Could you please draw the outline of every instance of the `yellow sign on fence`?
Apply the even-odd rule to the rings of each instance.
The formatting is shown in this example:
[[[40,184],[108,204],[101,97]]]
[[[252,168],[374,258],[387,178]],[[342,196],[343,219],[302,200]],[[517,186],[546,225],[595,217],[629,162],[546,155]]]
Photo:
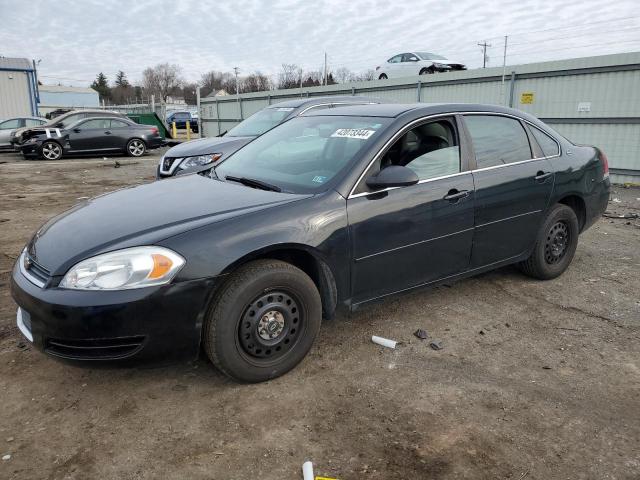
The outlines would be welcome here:
[[[532,104],[534,100],[534,93],[532,92],[525,92],[521,94],[520,101],[521,104]]]

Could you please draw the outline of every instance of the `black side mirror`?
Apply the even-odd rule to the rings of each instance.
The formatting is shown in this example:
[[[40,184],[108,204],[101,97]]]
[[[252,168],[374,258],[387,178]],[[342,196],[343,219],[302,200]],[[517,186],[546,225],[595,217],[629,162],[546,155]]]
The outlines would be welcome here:
[[[72,130],[76,133],[82,132],[81,131],[81,129],[79,128],[75,128]]]
[[[57,128],[63,128],[64,126],[65,125],[61,122],[58,123],[54,126]]]
[[[382,189],[392,187],[401,187],[413,185],[418,183],[419,179],[414,171],[404,166],[391,165],[383,169],[376,175],[369,178],[366,182],[367,186],[373,189]]]

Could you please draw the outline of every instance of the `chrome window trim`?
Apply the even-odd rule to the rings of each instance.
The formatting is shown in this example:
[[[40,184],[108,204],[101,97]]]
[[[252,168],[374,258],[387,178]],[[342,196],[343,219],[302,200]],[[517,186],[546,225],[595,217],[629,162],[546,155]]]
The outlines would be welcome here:
[[[409,123],[400,130],[389,140],[384,144],[367,166],[357,180],[351,189],[347,199],[356,198],[363,196],[381,193],[403,187],[391,187],[381,190],[370,192],[362,192],[355,195],[354,192],[371,167],[376,161],[387,147],[398,139],[403,134],[417,124],[434,119],[442,117],[449,117],[457,115],[489,115],[502,116],[519,120],[539,129],[536,125],[529,121],[518,116],[506,113],[497,112],[475,111],[473,112],[452,112],[435,114],[417,119]],[[558,145],[558,155],[538,157],[521,161],[481,168],[469,170],[450,175],[422,180],[417,183],[420,184],[430,181],[438,180],[466,173],[478,172],[514,165],[521,164],[533,161],[560,157],[562,154],[560,143],[554,137],[543,131],[543,132],[551,137]]]
[[[31,275],[24,267],[24,262],[25,252],[24,249],[18,260],[19,264],[19,269],[23,276],[29,281],[40,288],[45,288],[45,283]]]
[[[355,106],[364,105],[375,105],[375,102],[360,102],[362,103],[356,102],[330,102],[326,103],[311,105],[300,112],[295,116],[299,116],[303,114],[308,111],[318,107],[336,105],[346,105],[351,106],[351,105]]]

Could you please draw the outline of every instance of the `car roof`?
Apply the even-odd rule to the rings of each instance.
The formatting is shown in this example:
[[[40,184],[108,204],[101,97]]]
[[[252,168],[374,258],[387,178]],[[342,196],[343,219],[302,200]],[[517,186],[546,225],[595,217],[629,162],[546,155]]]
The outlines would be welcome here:
[[[361,96],[323,96],[319,97],[304,97],[288,100],[271,105],[266,108],[296,108],[305,106],[309,106],[321,104],[334,103],[381,103],[381,100],[369,97]]]
[[[392,118],[397,117],[405,113],[412,111],[417,115],[426,115],[444,113],[475,112],[483,112],[504,113],[517,116],[528,119],[531,116],[521,111],[496,105],[468,103],[416,103],[412,104],[382,104],[364,105],[344,106],[338,109],[312,110],[303,114],[303,116],[356,116],[387,117]]]

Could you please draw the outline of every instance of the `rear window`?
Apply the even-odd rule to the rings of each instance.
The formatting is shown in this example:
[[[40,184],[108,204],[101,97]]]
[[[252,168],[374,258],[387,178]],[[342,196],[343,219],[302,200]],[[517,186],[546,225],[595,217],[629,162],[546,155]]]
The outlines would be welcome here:
[[[496,115],[466,115],[465,122],[471,136],[476,158],[477,168],[484,168],[527,160],[532,158],[531,150],[527,136],[523,126],[517,119]]]
[[[530,130],[541,149],[545,157],[556,156],[560,154],[559,147],[558,143],[550,136],[544,132],[533,125],[529,125]]]

